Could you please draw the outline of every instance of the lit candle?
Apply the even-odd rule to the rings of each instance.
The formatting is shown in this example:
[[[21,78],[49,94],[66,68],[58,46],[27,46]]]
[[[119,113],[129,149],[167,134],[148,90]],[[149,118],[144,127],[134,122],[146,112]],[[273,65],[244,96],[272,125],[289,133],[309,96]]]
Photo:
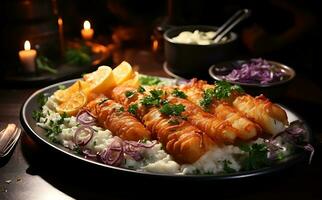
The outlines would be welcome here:
[[[64,49],[65,51],[64,46],[64,42],[63,27],[63,21],[61,17],[59,17],[58,20],[59,35],[60,45],[61,50],[61,54],[64,55]]]
[[[35,72],[36,69],[35,64],[35,59],[37,54],[36,50],[32,49],[31,48],[30,42],[27,39],[24,44],[24,50],[19,51],[19,56],[20,60],[24,67],[25,71],[30,72]]]
[[[91,27],[90,22],[87,20],[86,20],[83,25],[83,29],[81,31],[82,36],[85,40],[89,40],[92,39],[93,35],[94,35],[94,31]]]

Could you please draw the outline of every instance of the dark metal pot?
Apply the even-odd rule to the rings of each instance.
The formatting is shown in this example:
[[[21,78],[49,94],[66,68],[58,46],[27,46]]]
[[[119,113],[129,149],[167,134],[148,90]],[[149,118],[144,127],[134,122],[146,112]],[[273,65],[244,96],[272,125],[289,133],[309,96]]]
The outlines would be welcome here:
[[[217,27],[212,26],[192,25],[190,26],[186,26],[174,27],[169,29],[164,33],[165,49],[165,53],[166,65],[169,70],[174,73],[180,75],[184,77],[199,77],[203,77],[201,74],[208,75],[208,68],[215,63],[220,62],[234,58],[237,52],[238,47],[237,36],[235,33],[231,32],[228,36],[229,39],[225,43],[220,43],[207,45],[189,44],[176,43],[170,40],[176,36],[180,33],[184,31],[193,31],[197,30],[205,32],[206,31],[216,31]]]

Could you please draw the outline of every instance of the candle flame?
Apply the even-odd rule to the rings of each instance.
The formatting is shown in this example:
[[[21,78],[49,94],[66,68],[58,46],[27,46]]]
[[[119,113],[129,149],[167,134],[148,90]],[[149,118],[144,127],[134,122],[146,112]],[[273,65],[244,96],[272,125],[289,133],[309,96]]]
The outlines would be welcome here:
[[[31,49],[31,45],[29,41],[30,40],[26,40],[24,44],[24,49],[26,50],[30,50]]]
[[[153,40],[152,47],[153,51],[157,51],[158,49],[159,44],[157,40]]]
[[[84,22],[84,26],[83,24],[85,30],[86,28],[87,30],[91,28],[90,22],[87,20],[85,21]]]
[[[63,25],[63,21],[61,17],[59,17],[58,20],[58,25],[61,26]]]

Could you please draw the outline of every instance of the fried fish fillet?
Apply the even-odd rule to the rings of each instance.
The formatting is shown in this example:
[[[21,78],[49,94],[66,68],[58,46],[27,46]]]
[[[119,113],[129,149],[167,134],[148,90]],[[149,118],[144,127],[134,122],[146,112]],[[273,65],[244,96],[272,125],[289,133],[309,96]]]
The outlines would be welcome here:
[[[136,141],[144,139],[151,139],[151,132],[144,127],[145,126],[124,109],[122,105],[104,97],[99,97],[89,103],[86,107],[97,119],[100,125],[108,129],[115,135],[125,140],[132,140]]]
[[[270,102],[265,96],[261,95],[255,98],[249,95],[244,95],[236,98],[233,102],[233,106],[239,111],[252,120],[259,124],[263,128],[264,132],[274,135],[284,130],[286,125],[288,125],[288,120],[286,112],[279,106]]]
[[[141,104],[141,99],[148,95],[145,93],[136,93],[130,97],[125,95],[129,91],[136,91],[136,88],[134,88],[123,86],[119,86],[114,88],[112,92],[112,98],[114,99],[128,108],[134,104],[138,105],[135,116],[142,121],[142,122],[152,133],[152,138],[157,140],[162,143],[165,148],[166,152],[173,156],[176,161],[180,163],[192,163],[199,159],[203,155],[212,148],[216,146],[213,140],[209,136],[199,129],[188,122],[184,120],[180,119],[174,125],[172,117],[164,115],[160,112],[158,107],[150,106],[145,106]]]

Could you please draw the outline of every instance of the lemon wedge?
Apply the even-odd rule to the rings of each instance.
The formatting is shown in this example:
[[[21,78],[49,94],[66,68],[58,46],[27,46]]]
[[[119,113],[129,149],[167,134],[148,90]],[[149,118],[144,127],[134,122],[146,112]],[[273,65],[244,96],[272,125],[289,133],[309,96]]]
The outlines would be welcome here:
[[[140,84],[139,79],[139,74],[140,73],[136,72],[134,73],[134,77],[130,78],[132,79],[127,80],[120,85],[125,86],[126,86],[138,88]]]
[[[114,77],[111,68],[107,66],[99,66],[97,70],[91,73],[84,75],[84,78],[85,82],[89,84],[89,92],[98,94],[102,93],[106,93],[110,90],[116,85]]]
[[[61,103],[57,108],[57,112],[61,113],[66,113],[69,115],[76,115],[81,108],[85,106],[87,102],[87,98],[85,94],[82,90],[80,90],[76,92],[72,94],[71,94],[70,98],[66,101]]]
[[[72,94],[81,90],[85,91],[88,88],[89,84],[81,80],[79,80],[74,83],[74,84],[69,87],[65,89],[61,89],[57,90],[54,94],[54,98],[60,103],[64,102],[69,100]]]
[[[117,67],[113,69],[113,73],[116,84],[117,85],[119,85],[128,80],[132,78],[134,74],[133,70],[131,66],[128,62],[124,61],[122,63],[117,66]]]

